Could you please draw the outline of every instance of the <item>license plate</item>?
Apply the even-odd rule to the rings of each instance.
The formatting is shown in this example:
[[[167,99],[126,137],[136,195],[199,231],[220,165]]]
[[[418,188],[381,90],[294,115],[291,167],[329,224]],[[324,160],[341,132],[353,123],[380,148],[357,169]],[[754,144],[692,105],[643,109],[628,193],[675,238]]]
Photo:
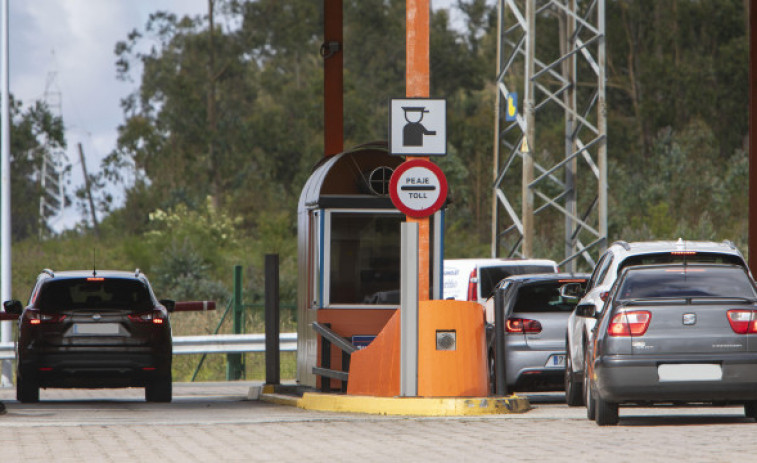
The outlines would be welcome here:
[[[716,364],[663,364],[658,366],[658,376],[660,382],[700,381],[718,381],[722,380],[722,370],[720,365]]]
[[[565,354],[552,354],[548,359],[544,367],[551,368],[565,368]]]
[[[73,333],[77,335],[118,335],[120,332],[120,325],[116,323],[78,323],[73,325]]]

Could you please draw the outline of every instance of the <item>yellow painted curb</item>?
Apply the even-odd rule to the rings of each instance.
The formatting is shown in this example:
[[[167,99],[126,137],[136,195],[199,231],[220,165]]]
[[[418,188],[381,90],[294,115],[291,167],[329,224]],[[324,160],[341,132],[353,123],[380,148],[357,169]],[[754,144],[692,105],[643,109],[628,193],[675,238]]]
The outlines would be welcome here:
[[[302,399],[298,397],[288,395],[273,393],[268,393],[264,392],[260,395],[259,400],[269,403],[280,405],[292,406],[295,407],[302,408],[301,403]]]
[[[470,416],[479,415],[525,413],[532,408],[527,398],[515,396],[503,397],[469,398],[413,398],[391,397],[354,396],[332,394],[306,393],[300,398],[269,392],[265,388],[259,399],[271,403],[294,406],[309,410],[389,415],[442,416]]]

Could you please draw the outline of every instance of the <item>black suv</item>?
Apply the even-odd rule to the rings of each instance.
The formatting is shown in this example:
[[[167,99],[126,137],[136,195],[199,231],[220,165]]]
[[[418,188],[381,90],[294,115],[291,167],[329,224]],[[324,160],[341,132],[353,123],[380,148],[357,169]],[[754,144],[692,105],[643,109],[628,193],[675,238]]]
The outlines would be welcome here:
[[[39,387],[68,388],[96,388],[145,387],[145,400],[155,402],[170,402],[172,398],[172,349],[171,330],[168,313],[174,310],[174,301],[157,300],[146,277],[138,269],[134,272],[110,271],[75,271],[55,272],[45,269],[38,277],[26,309],[18,300],[6,301],[4,305],[6,312],[19,315],[19,331],[17,347],[17,399],[22,403],[39,402]]]

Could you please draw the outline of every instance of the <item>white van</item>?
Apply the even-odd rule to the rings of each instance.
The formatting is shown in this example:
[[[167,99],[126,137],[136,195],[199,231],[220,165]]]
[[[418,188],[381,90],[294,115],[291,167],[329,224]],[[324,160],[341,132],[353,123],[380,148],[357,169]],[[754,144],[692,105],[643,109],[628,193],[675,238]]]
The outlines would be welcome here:
[[[511,275],[542,273],[555,273],[559,271],[556,261],[544,259],[510,259],[488,258],[468,258],[464,259],[444,259],[443,298],[468,301],[476,301],[483,304],[491,294],[496,284],[501,280]]]

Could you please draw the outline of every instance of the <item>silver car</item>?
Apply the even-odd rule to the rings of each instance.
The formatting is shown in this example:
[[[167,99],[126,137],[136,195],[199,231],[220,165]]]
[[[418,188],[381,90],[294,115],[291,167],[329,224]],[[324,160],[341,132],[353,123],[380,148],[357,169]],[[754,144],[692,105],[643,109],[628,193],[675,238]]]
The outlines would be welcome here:
[[[737,265],[747,269],[747,265],[742,255],[733,243],[727,241],[719,242],[688,241],[680,239],[675,241],[624,242],[620,241],[613,243],[601,257],[597,263],[578,306],[588,306],[592,310],[601,311],[610,289],[624,268],[633,265],[673,262],[694,262],[727,263]],[[588,381],[584,373],[584,365],[587,352],[586,346],[590,345],[595,318],[579,317],[574,313],[569,317],[566,344],[567,356],[564,383],[567,405],[575,406],[584,405],[587,392],[585,385]]]
[[[561,390],[565,366],[565,343],[567,320],[574,309],[578,298],[565,297],[561,293],[561,287],[567,284],[585,285],[588,280],[588,274],[562,274],[541,274],[513,276],[503,279],[499,285],[503,293],[504,305],[506,311],[504,328],[505,346],[505,378],[508,391]],[[494,325],[489,325],[490,341],[490,360],[494,363]]]
[[[757,332],[757,289],[747,271],[740,265],[676,263],[678,264],[627,267],[613,288],[602,314],[598,315],[585,308],[577,308],[579,314],[599,318],[596,325],[593,349],[589,350],[588,363],[589,390],[586,416],[596,419],[598,425],[612,425],[618,422],[618,408],[627,404],[639,404],[707,402],[743,404],[747,418],[757,419]]]

